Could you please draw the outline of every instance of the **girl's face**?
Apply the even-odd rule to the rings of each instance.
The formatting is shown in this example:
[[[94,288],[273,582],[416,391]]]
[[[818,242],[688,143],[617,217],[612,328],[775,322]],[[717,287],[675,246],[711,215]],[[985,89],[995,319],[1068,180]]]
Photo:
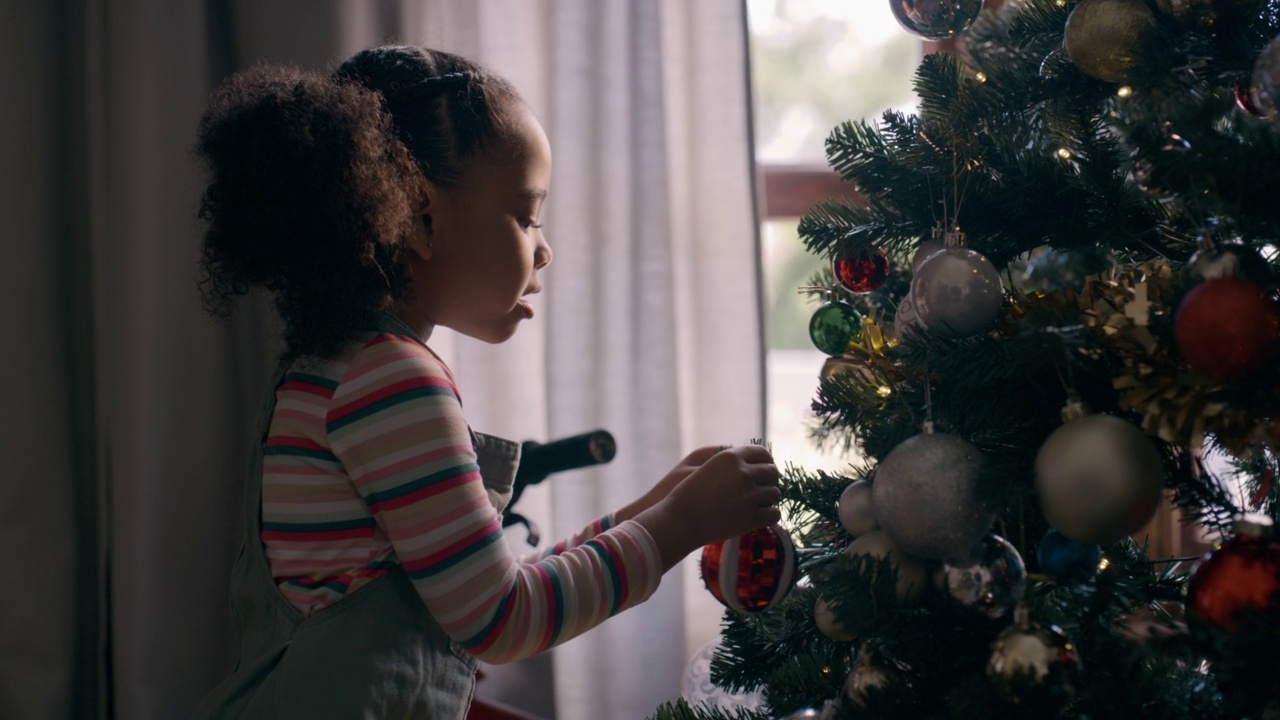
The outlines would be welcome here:
[[[412,325],[416,321],[441,325],[489,343],[500,343],[512,337],[521,321],[533,318],[534,310],[523,297],[541,290],[537,272],[551,262],[551,251],[541,231],[541,214],[551,175],[551,151],[545,133],[531,112],[522,104],[509,109],[510,132],[507,140],[495,143],[470,161],[458,186],[430,190],[421,226],[407,244],[412,300],[399,314]]]

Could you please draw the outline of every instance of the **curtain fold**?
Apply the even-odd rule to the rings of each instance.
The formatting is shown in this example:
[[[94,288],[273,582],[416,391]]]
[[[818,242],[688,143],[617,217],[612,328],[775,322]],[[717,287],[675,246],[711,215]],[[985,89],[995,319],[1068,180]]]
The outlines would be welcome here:
[[[233,650],[226,586],[239,535],[241,483],[253,412],[277,349],[275,323],[263,297],[249,297],[228,322],[205,317],[196,286],[200,226],[195,217],[203,176],[192,155],[197,120],[212,87],[229,73],[262,60],[328,68],[360,48],[395,40],[462,52],[512,79],[548,129],[556,165],[545,217],[554,256],[537,318],[507,345],[489,346],[442,331],[432,340],[456,369],[468,416],[477,429],[519,439],[544,440],[602,427],[616,434],[620,453],[611,465],[564,475],[525,494],[520,507],[553,540],[641,494],[693,446],[745,440],[763,433],[763,369],[742,0],[379,0],[62,0],[0,5],[0,82],[8,111],[0,116],[0,189],[9,252],[0,270],[6,310],[0,332],[13,341],[0,356],[1,414],[10,463],[0,488],[0,541],[17,550],[0,563],[14,587],[0,606],[0,718],[182,718],[230,667]],[[545,656],[494,671],[479,692],[558,718],[641,717],[676,695],[686,658],[716,631],[719,611],[688,564],[667,576],[654,599]],[[523,532],[515,530],[508,541],[523,551]]]

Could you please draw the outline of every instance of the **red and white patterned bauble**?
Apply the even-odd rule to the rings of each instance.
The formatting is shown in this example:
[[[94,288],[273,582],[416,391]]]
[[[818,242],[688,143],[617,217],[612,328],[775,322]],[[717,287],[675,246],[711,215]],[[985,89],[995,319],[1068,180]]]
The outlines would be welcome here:
[[[700,562],[702,578],[707,588],[718,601],[730,609],[739,612],[759,612],[773,607],[788,595],[796,579],[796,561],[794,544],[788,533],[777,525],[771,525],[723,542],[704,546]]]

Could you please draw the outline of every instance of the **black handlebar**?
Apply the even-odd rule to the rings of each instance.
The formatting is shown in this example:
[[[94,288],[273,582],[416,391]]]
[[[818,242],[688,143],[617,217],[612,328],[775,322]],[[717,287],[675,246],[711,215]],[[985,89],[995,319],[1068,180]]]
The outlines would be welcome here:
[[[522,442],[521,460],[513,484],[511,497],[503,516],[503,527],[521,523],[528,529],[528,540],[531,545],[537,545],[541,536],[537,527],[525,517],[511,510],[526,487],[539,484],[552,474],[611,462],[616,454],[616,444],[612,435],[606,430],[596,430],[542,444],[535,441]]]

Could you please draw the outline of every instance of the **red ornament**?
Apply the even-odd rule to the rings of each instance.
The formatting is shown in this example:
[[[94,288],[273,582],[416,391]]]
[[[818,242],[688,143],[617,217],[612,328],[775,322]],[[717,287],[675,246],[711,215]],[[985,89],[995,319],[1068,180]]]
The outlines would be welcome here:
[[[881,287],[888,277],[890,264],[888,256],[881,250],[873,247],[864,250],[856,255],[837,255],[833,261],[833,272],[836,279],[842,287],[853,293],[869,293]]]
[[[1246,86],[1242,85],[1236,85],[1233,90],[1234,97],[1237,105],[1241,110],[1251,116],[1259,118],[1265,117],[1265,115],[1253,102],[1250,89]]]
[[[1280,311],[1268,295],[1257,285],[1237,277],[1225,277],[1204,282],[1188,292],[1178,309],[1175,321],[1175,340],[1180,353],[1196,371],[1210,378],[1221,380],[1241,380],[1259,371],[1271,361],[1280,345]]]
[[[774,606],[788,594],[796,578],[795,546],[786,531],[774,525],[755,530],[739,537],[716,544],[704,546],[701,558],[701,574],[706,587],[716,599],[727,607],[738,612],[758,612]]]
[[[1263,474],[1259,486],[1251,497],[1253,507],[1260,508],[1270,493],[1273,482],[1273,471],[1268,467]]]
[[[1197,616],[1228,632],[1233,631],[1233,615],[1244,609],[1266,609],[1280,594],[1280,543],[1269,537],[1271,526],[1270,518],[1259,515],[1246,515],[1237,521],[1235,537],[1203,558],[1194,571],[1188,586],[1188,597]]]

